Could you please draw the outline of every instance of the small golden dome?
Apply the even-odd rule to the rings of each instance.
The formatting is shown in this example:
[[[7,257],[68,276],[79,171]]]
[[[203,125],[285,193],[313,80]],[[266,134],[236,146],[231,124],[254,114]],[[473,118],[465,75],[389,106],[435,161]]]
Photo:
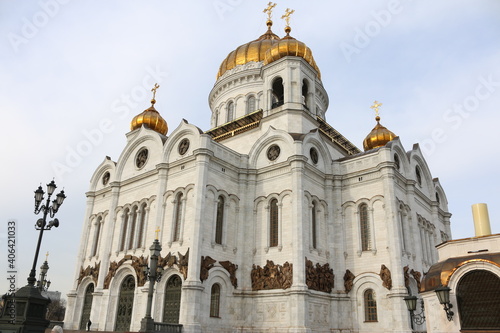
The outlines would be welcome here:
[[[385,145],[396,137],[396,135],[385,127],[380,124],[380,117],[376,116],[375,120],[377,121],[377,124],[372,130],[366,137],[363,142],[364,152],[375,148],[384,146]]]
[[[153,98],[151,101],[152,105],[150,107],[134,117],[131,122],[131,129],[132,131],[139,128],[143,125],[145,125],[149,128],[163,135],[166,135],[168,131],[168,127],[167,122],[163,119],[159,113],[154,107],[155,101]]]
[[[230,52],[221,64],[217,75],[217,79],[227,71],[236,67],[236,66],[245,64],[252,61],[259,62],[264,60],[266,52],[269,48],[280,40],[279,36],[278,36],[271,31],[272,21],[268,20],[267,22],[268,30],[256,40],[250,42],[237,47],[234,51]]]
[[[300,57],[307,61],[316,71],[318,75],[318,78],[321,78],[321,74],[319,69],[313,57],[311,49],[307,47],[305,43],[297,40],[289,35],[291,29],[288,25],[285,29],[287,35],[281,39],[276,43],[266,52],[264,61],[264,65],[266,65],[287,56],[295,56]]]

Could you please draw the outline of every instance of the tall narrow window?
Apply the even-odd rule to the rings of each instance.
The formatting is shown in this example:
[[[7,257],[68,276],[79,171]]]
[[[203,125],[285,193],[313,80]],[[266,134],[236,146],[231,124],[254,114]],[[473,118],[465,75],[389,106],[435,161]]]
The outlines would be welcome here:
[[[121,232],[122,232],[120,241],[120,245],[119,249],[120,251],[124,251],[125,249],[125,245],[127,232],[129,219],[129,210],[128,208],[124,210],[123,215],[123,221],[122,228]]]
[[[212,285],[211,291],[210,308],[210,317],[214,317],[218,318],[220,317],[219,313],[220,307],[220,285],[216,283],[216,284]]]
[[[362,251],[366,251],[370,250],[370,232],[368,214],[368,206],[365,204],[361,204],[359,207],[360,228],[361,238],[361,245]]]
[[[272,199],[270,203],[270,232],[269,230],[270,238],[270,242],[269,246],[274,247],[278,246],[278,203],[277,199]]]
[[[219,110],[216,110],[215,115],[215,124],[214,128],[215,127],[219,125]]]
[[[418,185],[422,186],[422,181],[421,172],[419,166],[416,166],[415,170],[416,178]]]
[[[302,86],[302,103],[304,107],[308,110],[308,91],[309,93],[308,84],[307,82],[304,78]]]
[[[317,230],[316,211],[316,204],[314,201],[312,206],[311,213],[311,220],[312,226],[311,224],[312,240],[312,246],[315,250],[317,247]]]
[[[132,208],[131,217],[131,223],[129,235],[128,244],[128,249],[133,249],[134,247],[135,234],[135,230],[137,223],[137,206],[135,206]]]
[[[101,225],[102,217],[98,217],[97,220],[95,228],[94,241],[93,245],[92,250],[91,256],[95,256],[97,253],[99,242],[100,235],[101,229]]]
[[[139,215],[140,217],[139,225],[138,230],[138,240],[137,244],[138,248],[142,248],[144,245],[143,239],[144,235],[145,224],[146,214],[146,204],[143,204],[141,207]]]
[[[407,233],[406,227],[404,213],[404,209],[403,205],[400,205],[398,214],[399,216],[400,223],[401,229],[402,243],[402,247],[403,251],[407,251],[408,250],[407,246],[408,247],[406,238],[406,231]]]
[[[182,193],[178,193],[175,205],[174,230],[173,235],[173,241],[178,241],[180,237],[181,220],[182,210]]]
[[[247,102],[247,113],[250,113],[256,110],[256,100],[254,96],[249,96]]]
[[[227,122],[229,122],[233,120],[234,118],[235,107],[234,102],[229,102],[227,108]]]
[[[365,322],[376,322],[378,321],[377,314],[377,307],[375,293],[372,289],[367,289],[364,293],[364,302],[365,318]]]
[[[216,226],[215,241],[216,244],[222,244],[223,227],[224,215],[224,204],[225,206],[224,198],[223,196],[219,196],[217,206]]]
[[[282,79],[278,77],[273,81],[272,88],[272,103],[271,108],[275,108],[284,104],[284,92],[283,81]]]

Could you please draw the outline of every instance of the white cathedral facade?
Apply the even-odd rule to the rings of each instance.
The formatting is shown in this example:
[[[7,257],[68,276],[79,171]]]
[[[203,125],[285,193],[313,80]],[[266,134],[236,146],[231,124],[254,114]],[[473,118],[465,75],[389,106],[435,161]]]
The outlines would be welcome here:
[[[152,316],[156,322],[183,324],[183,332],[406,332],[426,329],[411,323],[403,298],[410,294],[417,295],[422,276],[438,258],[435,246],[451,238],[450,220],[445,193],[437,178],[433,177],[417,144],[407,151],[396,136],[379,123],[366,137],[363,152],[325,121],[329,100],[310,48],[292,37],[288,26],[282,39],[272,32],[270,19],[267,32],[255,40],[237,47],[222,63],[208,101],[212,112],[211,129],[204,131],[184,120],[167,136],[168,126],[154,106],[135,116],[124,148],[116,162],[107,157],[92,174],[73,290],[68,295],[65,329],[85,328],[90,318],[92,331],[138,331],[145,313],[149,282],[143,269],[149,262],[150,248],[159,226],[158,239],[162,247],[159,264],[164,269],[154,289]]]

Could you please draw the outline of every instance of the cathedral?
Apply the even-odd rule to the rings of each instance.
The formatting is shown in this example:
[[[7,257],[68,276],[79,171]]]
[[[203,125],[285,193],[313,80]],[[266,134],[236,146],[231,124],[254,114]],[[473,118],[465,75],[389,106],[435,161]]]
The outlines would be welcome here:
[[[115,162],[106,156],[91,177],[73,288],[69,295],[64,329],[85,329],[90,319],[92,331],[138,331],[147,309],[149,281],[147,274],[151,245],[156,238],[161,246],[152,303],[152,317],[156,323],[181,324],[183,332],[408,332],[425,330],[425,325],[413,324],[403,298],[411,295],[418,296],[423,275],[438,259],[435,246],[451,239],[450,220],[445,193],[437,178],[433,177],[417,143],[408,151],[396,135],[381,124],[378,112],[382,103],[375,102],[372,107],[376,113],[373,131],[367,134],[361,150],[326,121],[330,97],[320,81],[322,75],[311,50],[305,43],[294,38],[289,23],[290,11],[284,15],[287,25],[281,37],[273,32],[270,2],[267,23],[261,36],[236,48],[223,59],[208,99],[211,112],[210,130],[203,130],[185,120],[169,133],[169,126],[155,107],[157,85],[153,89],[151,106],[131,119],[126,145]]]

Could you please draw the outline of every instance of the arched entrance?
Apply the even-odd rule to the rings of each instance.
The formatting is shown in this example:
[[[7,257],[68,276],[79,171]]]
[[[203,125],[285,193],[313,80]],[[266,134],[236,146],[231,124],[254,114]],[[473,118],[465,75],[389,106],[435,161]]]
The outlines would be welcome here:
[[[94,284],[90,283],[87,287],[85,291],[84,298],[83,306],[80,324],[80,330],[86,330],[88,321],[89,322],[92,305],[93,297],[92,293],[94,292]]]
[[[130,331],[130,326],[134,301],[135,281],[132,275],[128,275],[123,281],[120,287],[120,291],[117,310],[116,321],[115,327],[114,331]]]
[[[459,281],[456,288],[458,308],[461,324],[461,332],[471,332],[489,330],[500,330],[500,277],[489,271],[483,270],[474,270],[465,274]]]
[[[182,282],[181,278],[177,275],[173,275],[173,276],[169,278],[166,284],[164,304],[163,322],[168,323],[179,323],[179,317],[181,296],[181,292]]]

